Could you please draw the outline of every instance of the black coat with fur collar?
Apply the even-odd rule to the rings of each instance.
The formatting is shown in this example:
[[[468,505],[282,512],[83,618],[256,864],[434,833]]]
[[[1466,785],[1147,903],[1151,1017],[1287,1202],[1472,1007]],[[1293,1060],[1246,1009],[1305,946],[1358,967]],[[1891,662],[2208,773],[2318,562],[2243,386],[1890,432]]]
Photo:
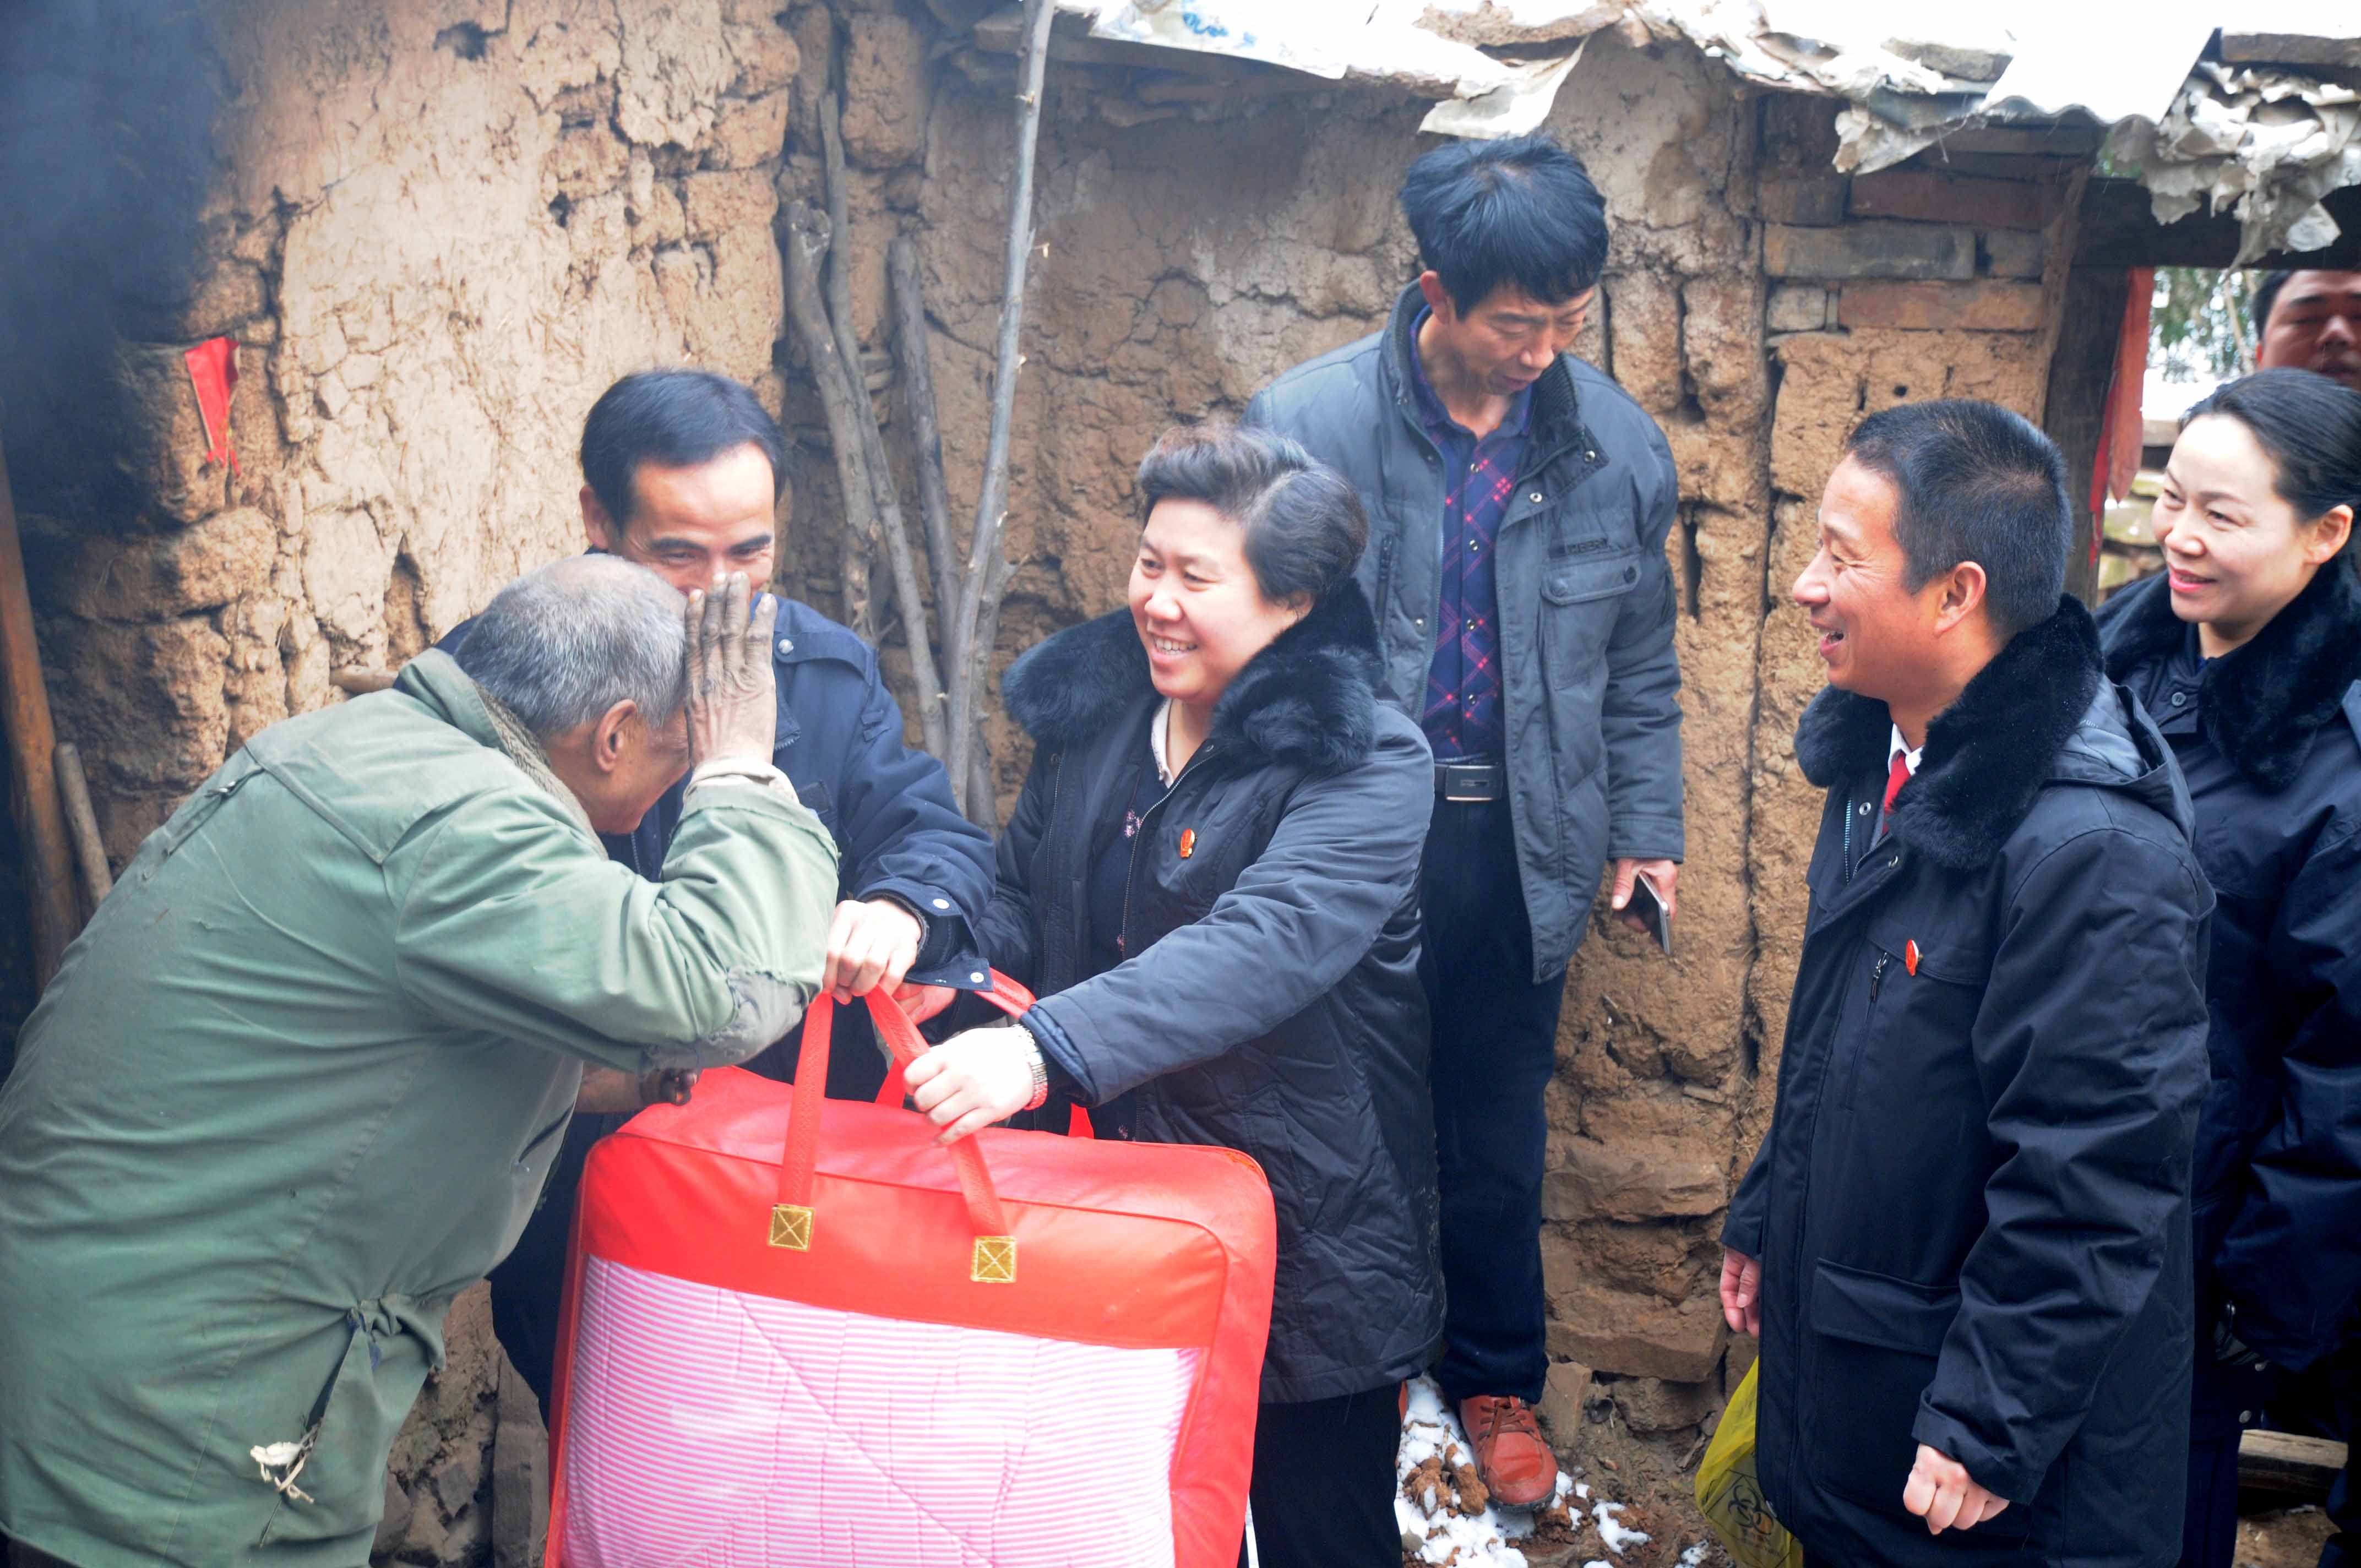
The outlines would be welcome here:
[[[1809,917],[1789,1012],[1773,1126],[1732,1206],[1725,1244],[1763,1262],[1758,1465],[1769,1504],[1816,1561],[1910,1565],[1961,1563],[2159,1568],[2180,1556],[2191,1366],[2190,1170],[2204,1067],[2203,951],[2211,899],[2189,844],[2189,804],[2166,743],[2125,692],[2103,680],[2092,619],[2070,598],[2050,620],[2016,636],[1929,727],[1919,772],[1900,791],[1890,831],[1877,838],[1892,727],[1885,705],[1831,688],[1812,702],[1795,738],[1802,772],[1829,794],[1808,879]],[[1963,1535],[1931,1536],[1901,1500],[1920,1442],[1946,1453],[2015,1507]]]
[[[1038,742],[1033,768],[998,851],[999,886],[981,934],[991,959],[1042,996],[1024,1021],[1093,1105],[1131,1090],[1140,1138],[1239,1148],[1260,1163],[1272,1186],[1279,1237],[1276,1292],[1262,1387],[1266,1401],[1314,1400],[1388,1384],[1417,1372],[1441,1336],[1435,1154],[1426,1070],[1430,1026],[1419,980],[1418,868],[1433,797],[1431,753],[1418,728],[1373,696],[1378,642],[1366,598],[1348,583],[1248,663],[1222,696],[1209,737],[1137,832],[1126,909],[1124,964],[1093,975],[1085,885],[1093,855],[1119,830],[1139,762],[1139,735],[1159,700],[1128,610],[1060,631],[1016,661],[1005,682],[1008,708]]]
[[[2191,627],[2173,615],[2168,585],[2158,577],[2120,593],[2099,617],[2109,672],[2140,697],[2176,751],[2196,805],[2196,852],[2219,897],[2208,980],[2213,1081],[2201,1127],[2195,1189],[2202,1335],[2228,1303],[2235,1309],[2235,1334],[2276,1364],[2301,1367],[2334,1349],[2361,1307],[2361,585],[2340,559],[2238,651],[2201,663]]]

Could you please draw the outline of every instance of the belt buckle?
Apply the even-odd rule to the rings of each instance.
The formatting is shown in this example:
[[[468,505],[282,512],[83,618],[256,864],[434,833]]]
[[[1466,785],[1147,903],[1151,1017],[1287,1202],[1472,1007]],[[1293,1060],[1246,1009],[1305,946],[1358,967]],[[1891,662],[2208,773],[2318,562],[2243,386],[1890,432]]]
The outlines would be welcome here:
[[[1498,763],[1441,763],[1443,773],[1443,798],[1447,803],[1482,803],[1499,799]]]

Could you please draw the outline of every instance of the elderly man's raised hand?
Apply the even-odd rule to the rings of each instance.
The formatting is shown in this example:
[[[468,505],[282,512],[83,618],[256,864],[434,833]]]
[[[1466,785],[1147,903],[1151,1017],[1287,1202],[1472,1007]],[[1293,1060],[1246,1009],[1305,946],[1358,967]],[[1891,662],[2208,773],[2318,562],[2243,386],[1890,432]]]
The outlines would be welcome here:
[[[757,594],[744,573],[731,573],[710,591],[691,591],[686,607],[689,670],[686,712],[693,758],[699,762],[723,760],[762,764],[771,763],[775,741],[776,716],[775,677],[770,649],[779,603],[775,596]]]

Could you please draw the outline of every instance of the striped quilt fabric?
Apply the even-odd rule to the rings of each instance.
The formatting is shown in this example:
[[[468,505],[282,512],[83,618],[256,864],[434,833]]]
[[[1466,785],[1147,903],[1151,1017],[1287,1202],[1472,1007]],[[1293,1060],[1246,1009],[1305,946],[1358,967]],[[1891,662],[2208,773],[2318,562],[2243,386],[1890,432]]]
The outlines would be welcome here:
[[[566,1438],[562,1560],[572,1568],[1171,1568],[1175,1556],[1170,1475],[1202,1351],[1185,1348],[1124,1348],[865,1315],[683,1280],[594,1255],[583,1263]]]

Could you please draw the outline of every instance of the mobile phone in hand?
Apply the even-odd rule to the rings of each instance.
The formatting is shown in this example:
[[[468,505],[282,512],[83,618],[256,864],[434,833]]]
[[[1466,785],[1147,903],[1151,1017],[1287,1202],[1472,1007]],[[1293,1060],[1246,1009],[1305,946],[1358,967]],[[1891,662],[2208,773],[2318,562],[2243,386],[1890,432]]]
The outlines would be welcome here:
[[[1662,898],[1647,876],[1642,873],[1634,875],[1632,888],[1624,913],[1635,916],[1656,938],[1664,953],[1669,957],[1673,951],[1669,916]]]

